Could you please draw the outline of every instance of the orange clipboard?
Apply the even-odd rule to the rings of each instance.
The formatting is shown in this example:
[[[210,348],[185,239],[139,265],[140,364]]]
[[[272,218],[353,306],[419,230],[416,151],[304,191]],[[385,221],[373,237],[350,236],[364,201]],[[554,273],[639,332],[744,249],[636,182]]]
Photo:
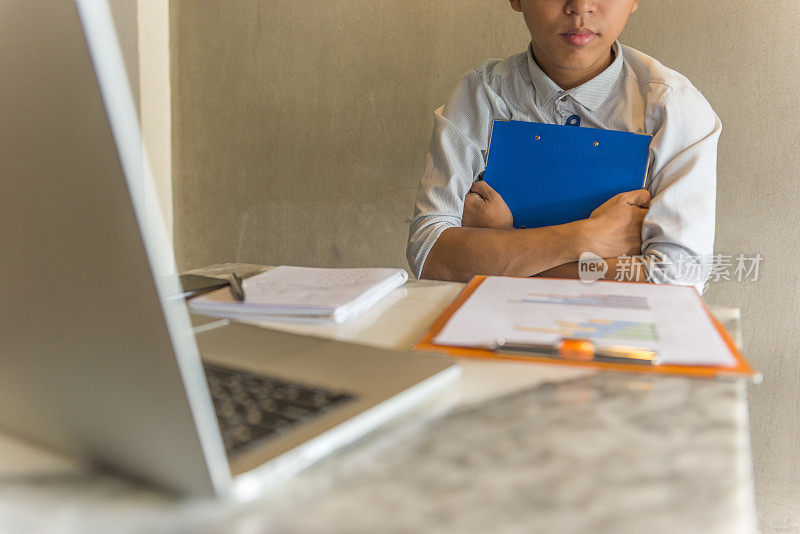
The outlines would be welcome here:
[[[761,374],[752,368],[736,345],[727,331],[713,315],[698,293],[697,295],[712,323],[735,358],[737,363],[734,367],[670,365],[639,366],[632,364],[561,359],[544,356],[538,357],[534,354],[519,354],[497,353],[489,349],[434,345],[433,340],[441,331],[453,315],[467,300],[487,277],[483,276],[475,276],[456,298],[435,321],[431,328],[415,346],[415,349],[444,352],[452,356],[505,360],[527,361],[561,365],[586,366],[616,371],[665,374],[712,378],[739,378],[748,379],[755,383],[761,383]]]

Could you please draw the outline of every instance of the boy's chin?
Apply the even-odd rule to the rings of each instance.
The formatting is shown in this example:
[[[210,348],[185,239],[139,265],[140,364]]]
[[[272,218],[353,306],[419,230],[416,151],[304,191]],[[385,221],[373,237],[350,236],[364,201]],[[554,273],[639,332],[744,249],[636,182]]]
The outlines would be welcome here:
[[[565,70],[583,71],[594,68],[599,64],[609,59],[611,48],[609,45],[608,52],[602,51],[576,50],[571,50],[559,55],[558,59],[558,63],[561,68]]]

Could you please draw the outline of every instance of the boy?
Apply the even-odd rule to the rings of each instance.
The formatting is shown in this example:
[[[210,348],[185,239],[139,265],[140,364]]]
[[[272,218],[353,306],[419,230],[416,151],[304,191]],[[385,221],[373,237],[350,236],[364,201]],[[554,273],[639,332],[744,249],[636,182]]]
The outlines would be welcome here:
[[[716,151],[722,124],[700,92],[683,76],[646,55],[616,42],[632,13],[638,8],[638,0],[510,0],[511,7],[522,14],[532,37],[527,52],[500,61],[492,59],[464,76],[444,107],[437,110],[426,172],[421,182],[407,248],[407,259],[417,277],[464,281],[476,274],[524,276],[578,277],[577,261],[584,251],[598,255],[608,262],[607,279],[644,280],[663,283],[694,284],[701,292],[710,270],[715,223]],[[483,170],[492,119],[564,124],[571,115],[579,115],[582,126],[652,134],[646,189],[623,193],[608,200],[586,219],[563,225],[532,229],[514,229],[506,202],[484,182],[475,181]]]

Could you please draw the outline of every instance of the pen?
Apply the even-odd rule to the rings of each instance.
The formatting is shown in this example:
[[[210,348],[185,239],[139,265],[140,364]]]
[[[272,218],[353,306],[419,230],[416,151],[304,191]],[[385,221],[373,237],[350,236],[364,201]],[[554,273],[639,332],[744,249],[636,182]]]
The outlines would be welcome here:
[[[235,301],[241,302],[245,300],[245,296],[241,277],[235,273],[231,273],[228,275],[229,287],[230,291]]]
[[[495,351],[499,353],[532,354],[561,360],[602,362],[647,365],[660,365],[660,360],[656,352],[648,349],[624,346],[596,346],[594,342],[588,339],[562,338],[554,344],[532,344],[507,342],[504,338],[497,339]]]

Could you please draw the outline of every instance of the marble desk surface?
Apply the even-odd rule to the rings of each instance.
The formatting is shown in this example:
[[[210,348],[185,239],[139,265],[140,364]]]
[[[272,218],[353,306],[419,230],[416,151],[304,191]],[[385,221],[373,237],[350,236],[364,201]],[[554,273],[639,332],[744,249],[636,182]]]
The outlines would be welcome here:
[[[554,365],[464,360],[460,379],[436,397],[343,450],[332,455],[255,501],[245,504],[197,499],[180,499],[7,436],[0,435],[0,532],[67,533],[119,532],[296,533],[453,532],[732,533],[757,531],[744,383],[602,372]],[[267,323],[263,326],[393,348],[406,348],[419,339],[439,313],[460,292],[461,284],[412,280],[365,314],[337,327]],[[737,310],[714,310],[736,336],[739,331]],[[198,272],[247,271],[249,266],[235,264]]]

